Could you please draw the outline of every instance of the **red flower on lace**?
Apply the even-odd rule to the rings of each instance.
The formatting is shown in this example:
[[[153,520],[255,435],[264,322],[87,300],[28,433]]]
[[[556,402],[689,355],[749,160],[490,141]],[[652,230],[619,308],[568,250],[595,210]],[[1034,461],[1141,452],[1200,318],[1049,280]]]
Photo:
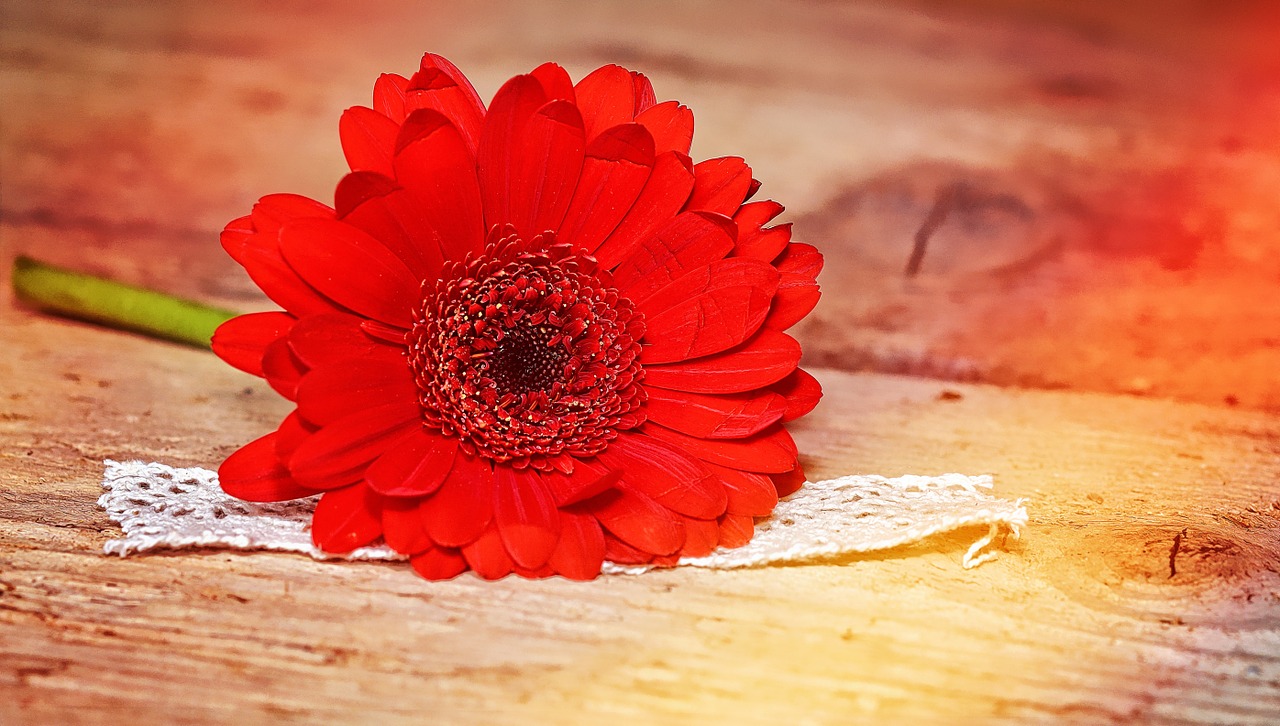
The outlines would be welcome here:
[[[295,195],[269,195],[224,230],[221,244],[282,311],[241,315],[219,328],[213,348],[226,362],[264,379],[297,407],[278,429],[233,453],[219,469],[223,489],[242,500],[280,501],[322,493],[312,523],[313,540],[323,550],[342,553],[383,539],[428,579],[451,578],[469,569],[488,579],[509,575],[594,578],[605,562],[663,564],[748,542],[758,518],[805,480],[784,423],[809,412],[822,394],[816,380],[797,367],[801,348],[785,331],[816,305],[822,256],[811,246],[791,243],[789,225],[766,226],[783,208],[772,201],[747,202],[759,186],[741,158],[689,162],[693,114],[674,100],[658,104],[647,78],[614,65],[601,68],[574,84],[562,68],[549,63],[504,84],[487,110],[467,79],[448,60],[428,54],[412,78],[384,74],[375,84],[373,106],[348,109],[338,126],[351,173],[338,183],[333,207]]]

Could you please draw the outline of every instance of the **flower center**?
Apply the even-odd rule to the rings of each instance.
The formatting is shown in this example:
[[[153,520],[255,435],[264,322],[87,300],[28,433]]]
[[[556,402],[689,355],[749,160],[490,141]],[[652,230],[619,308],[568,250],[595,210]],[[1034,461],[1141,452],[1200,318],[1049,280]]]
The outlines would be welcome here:
[[[554,326],[544,324],[535,326],[517,327],[507,332],[502,341],[489,357],[489,373],[499,391],[520,394],[549,388],[563,373],[565,365],[571,356],[565,348],[551,345],[560,331]]]
[[[644,330],[642,316],[612,286],[606,273],[595,270],[595,261],[541,236],[527,243],[511,236],[491,241],[483,255],[446,266],[439,280],[425,289],[423,302],[407,339],[410,365],[417,383],[425,425],[459,439],[466,452],[519,466],[568,470],[571,456],[588,457],[603,451],[618,430],[636,427],[644,421],[638,341]]]

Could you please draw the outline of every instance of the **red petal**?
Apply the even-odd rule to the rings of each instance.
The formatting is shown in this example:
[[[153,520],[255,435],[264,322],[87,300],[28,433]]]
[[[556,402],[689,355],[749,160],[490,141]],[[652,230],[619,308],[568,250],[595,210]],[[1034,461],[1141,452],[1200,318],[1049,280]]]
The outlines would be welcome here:
[[[655,293],[638,307],[645,315],[646,330],[641,359],[647,365],[685,360],[724,351],[746,340],[760,328],[768,314],[779,276],[773,266],[754,260],[733,258],[718,261],[686,275]]]
[[[470,568],[480,577],[487,580],[497,580],[511,573],[516,565],[504,546],[495,524],[487,529],[474,541],[462,548],[462,554]]]
[[[268,345],[265,349],[262,360],[263,375],[271,387],[290,401],[296,400],[296,393],[302,377],[307,370],[291,352],[287,339],[281,338]]]
[[[231,257],[239,262],[241,255],[247,247],[252,246],[255,242],[255,238],[259,233],[253,223],[251,215],[247,215],[229,221],[220,234],[220,242],[224,249]]]
[[[772,329],[785,330],[806,316],[816,305],[820,297],[820,291],[815,279],[823,265],[823,257],[815,248],[806,244],[790,244],[777,263],[781,274],[779,289],[771,312],[765,324]]]
[[[692,168],[687,157],[673,152],[657,155],[650,177],[628,213],[604,242],[592,252],[597,257],[603,269],[611,269],[632,255],[643,239],[655,228],[675,216],[683,205],[693,186]]]
[[[679,513],[703,519],[715,518],[725,511],[727,497],[722,485],[700,462],[687,453],[650,437],[628,433],[620,436],[598,455],[598,460],[610,468],[621,472],[621,487],[640,493],[667,508]]]
[[[744,201],[752,182],[751,171],[742,158],[735,157],[724,157],[700,162],[694,166],[695,186],[685,206],[685,210],[703,210],[732,216]]]
[[[585,144],[580,113],[569,101],[554,100],[541,107],[524,128],[523,134],[516,135],[510,157],[513,173],[509,194],[510,223],[528,239],[542,232],[559,229],[577,186],[584,162]]]
[[[278,241],[280,226],[286,221],[307,218],[333,219],[333,211],[318,202],[295,195],[268,195],[255,204],[251,217],[237,219],[230,223],[221,235],[222,245],[229,255],[245,268],[251,278],[267,296],[286,310],[298,316],[331,312],[338,308],[304,282],[286,262],[281,254]]]
[[[719,544],[719,529],[717,519],[709,519],[711,520],[682,517],[686,536],[685,543],[678,554],[682,557],[701,557],[711,554]]]
[[[218,475],[221,488],[229,495],[246,501],[261,502],[285,501],[310,496],[318,492],[302,486],[294,480],[277,456],[278,433],[274,432],[245,445],[233,453],[219,467]]]
[[[298,411],[303,418],[316,425],[326,425],[346,416],[369,408],[399,402],[417,400],[417,389],[410,370],[405,360],[379,360],[375,359],[324,367],[307,373],[297,388]]]
[[[784,211],[783,205],[773,200],[764,200],[743,204],[733,216],[743,231],[750,229],[754,230],[762,228],[766,224],[774,219]],[[771,261],[775,258],[771,257],[767,261]]]
[[[304,484],[319,489],[331,489],[361,480],[368,464],[383,454],[391,444],[411,426],[420,426],[420,410],[416,400],[364,410],[346,417],[324,427],[300,445],[288,462],[289,469],[295,478]]]
[[[629,545],[649,554],[674,554],[683,545],[685,536],[682,523],[674,513],[645,496],[629,489],[620,488],[606,493],[591,501],[591,512],[608,531]]]
[[[263,197],[254,205],[251,215],[252,223],[257,232],[274,237],[286,223],[299,219],[334,219],[334,210],[319,202],[297,194],[272,194]]]
[[[383,534],[386,544],[396,551],[409,556],[424,552],[432,548],[432,543],[423,526],[419,512],[420,500],[408,499],[389,499],[384,501],[381,511]]]
[[[754,534],[754,521],[752,517],[732,514],[727,514],[719,519],[719,534],[720,546],[726,548],[736,548],[741,547],[749,543]]]
[[[508,466],[497,466],[494,471],[495,485],[495,520],[502,540],[513,560],[523,568],[537,568],[546,564],[555,548],[560,532],[560,516],[552,497],[536,471],[531,469],[516,470]]]
[[[312,516],[312,540],[316,547],[329,553],[346,553],[373,542],[383,534],[380,513],[380,500],[362,482],[354,485],[324,492]]]
[[[806,481],[806,477],[802,468],[798,464],[793,470],[780,474],[775,474],[771,478],[779,497],[789,496],[800,489]]]
[[[806,415],[814,409],[822,396],[822,390],[821,385],[813,376],[802,369],[797,368],[786,378],[771,387],[771,389],[786,399],[786,409],[781,420],[785,422],[791,421]]]
[[[411,559],[411,565],[424,579],[435,581],[439,581],[452,579],[467,571],[468,565],[461,553],[454,549],[440,548],[431,548]]]
[[[360,326],[362,330],[373,339],[392,344],[398,348],[406,345],[406,329],[394,326],[375,320],[366,319],[361,321]]]
[[[343,152],[352,171],[369,171],[388,176],[392,175],[392,159],[394,143],[399,130],[399,124],[371,108],[356,106],[346,110],[340,118],[339,129]]]
[[[547,62],[532,71],[529,74],[539,81],[547,100],[561,99],[571,102],[575,102],[575,92],[572,81],[564,68],[552,62]]]
[[[625,124],[609,128],[588,146],[580,180],[557,236],[559,241],[587,250],[595,250],[614,229],[632,207],[648,179],[654,165],[653,140],[645,128],[636,124]]]
[[[743,438],[754,434],[782,418],[788,402],[783,396],[765,391],[719,395],[711,395],[670,391],[655,387],[647,389],[649,395],[646,411],[649,420],[699,438]]]
[[[814,246],[802,243],[792,243],[786,248],[785,252],[775,263],[780,272],[802,276],[814,281],[822,269],[824,262],[824,257]]]
[[[281,232],[280,244],[286,260],[307,282],[333,300],[363,315],[406,328],[413,323],[413,307],[420,302],[420,284],[401,260],[384,245],[357,228],[337,221],[315,220],[299,220],[285,226]]]
[[[537,568],[524,568],[517,564],[513,568],[514,573],[523,578],[530,579],[544,579],[552,577],[556,574],[550,566],[545,564]]]
[[[431,139],[433,135],[440,131],[451,131],[457,138],[457,146],[465,157],[470,156],[463,141],[458,133],[446,116],[434,109],[420,109],[411,113],[399,128],[393,148],[395,155],[399,155],[406,147],[414,143]],[[412,173],[417,170],[407,167],[406,172]],[[397,173],[397,180],[402,175]]]
[[[572,473],[567,475],[559,472],[543,473],[543,481],[549,490],[557,506],[562,507],[584,501],[613,488],[619,479],[621,472],[610,470],[606,468],[592,468],[578,460]]]
[[[455,459],[452,470],[440,489],[423,503],[422,512],[423,520],[428,532],[437,544],[449,547],[459,547],[475,541],[491,522],[493,515],[494,486],[492,468],[487,460],[459,453]]]
[[[605,130],[616,125],[633,121],[635,117],[635,84],[629,71],[617,65],[606,65],[594,71],[579,81],[575,88],[578,107],[581,111],[588,139],[593,139]]]
[[[481,191],[485,221],[482,233],[495,225],[507,224],[512,220],[511,201],[515,195],[515,189],[522,183],[516,179],[517,171],[513,163],[517,144],[522,142],[525,128],[535,114],[547,101],[543,87],[537,79],[529,75],[515,76],[499,89],[485,117],[477,157],[478,177]]]
[[[655,105],[657,101],[652,84],[648,78],[642,73],[631,71],[630,73],[633,83],[635,100],[634,113],[637,115],[647,110]]]
[[[267,346],[286,335],[298,320],[284,312],[263,312],[243,315],[233,318],[219,326],[212,336],[211,348],[221,359],[238,369],[259,377],[263,377],[262,360]]]
[[[648,128],[654,138],[656,152],[660,154],[669,151],[673,151],[687,155],[690,149],[694,130],[694,118],[691,110],[675,101],[668,101],[652,107],[636,116],[636,121]]]
[[[373,94],[373,109],[397,123],[402,123],[407,115],[405,106],[409,80],[397,74],[382,74],[375,83]]]
[[[591,580],[598,576],[604,560],[605,548],[604,536],[598,521],[592,516],[570,512],[562,512],[560,538],[548,562],[553,571],[567,578],[575,580]]]
[[[684,391],[715,393],[732,393],[748,391],[769,385],[783,378],[796,368],[801,356],[801,348],[793,338],[777,331],[763,329],[744,344],[723,353],[680,363],[665,365],[646,365],[645,386]]]
[[[605,544],[605,559],[611,563],[622,564],[647,564],[653,560],[654,555],[635,548],[623,542],[610,533],[604,532]]]
[[[383,244],[404,263],[414,277],[421,280],[433,280],[438,277],[444,260],[444,254],[439,234],[425,218],[424,213],[430,205],[421,205],[410,191],[397,187],[382,195],[368,198],[342,218],[343,222],[359,228]]]
[[[772,330],[788,330],[811,312],[818,302],[821,295],[818,285],[810,279],[798,279],[789,275],[783,275],[772,309],[764,324]]]
[[[278,437],[276,441],[276,457],[283,467],[298,446],[318,430],[318,428],[304,422],[295,410],[289,414],[277,429]]]
[[[335,362],[356,360],[403,361],[404,347],[386,344],[371,337],[360,327],[362,319],[356,316],[339,313],[325,315],[308,316],[299,321],[289,333],[290,347],[299,360],[311,368],[325,367]]]
[[[422,58],[420,69],[410,80],[405,108],[408,113],[421,109],[433,109],[445,115],[461,134],[473,155],[477,149],[485,114],[483,103],[468,79],[451,63],[441,56],[429,53]]]
[[[656,425],[646,424],[642,431],[687,453],[709,462],[740,470],[762,473],[781,473],[789,471],[795,467],[798,453],[790,435],[779,424],[746,439],[720,440],[699,439]]]
[[[783,211],[782,205],[772,201],[760,201],[743,205],[734,216],[739,232],[733,256],[751,258],[769,262],[774,261],[787,246],[791,237],[791,224],[786,224],[767,228],[763,226]]]
[[[772,260],[791,243],[792,227],[790,223],[779,225],[760,229],[757,234],[747,235],[745,241],[740,234],[739,243],[734,252],[735,256],[766,260]]]
[[[638,303],[687,272],[723,258],[733,249],[736,230],[731,220],[722,216],[703,213],[684,213],[673,218],[644,237],[635,250],[613,270],[614,285],[634,301]]]
[[[458,448],[457,439],[443,437],[417,427],[396,440],[380,457],[369,466],[365,474],[365,480],[372,490],[389,497],[417,497],[430,494],[438,490],[447,478],[455,460]]]
[[[284,260],[280,253],[277,242],[273,238],[270,249],[261,245],[246,249],[235,259],[243,265],[253,282],[273,301],[289,312],[299,317],[338,311],[343,308],[326,298],[305,282]]]
[[[778,493],[769,477],[765,475],[742,471],[704,462],[722,481],[728,496],[727,512],[732,514],[763,517],[771,514],[778,501]]]
[[[408,236],[424,249],[423,256],[433,260],[442,251],[444,259],[462,259],[468,253],[482,250],[485,231],[479,184],[475,169],[475,157],[458,131],[442,114],[429,110],[415,111],[406,122],[405,131],[398,144],[394,165],[397,180],[409,193],[409,198],[394,206],[393,210]]]
[[[375,172],[362,171],[350,173],[341,179],[335,191],[335,208],[338,218],[344,220],[355,209],[371,199],[384,196],[398,188],[394,179]]]

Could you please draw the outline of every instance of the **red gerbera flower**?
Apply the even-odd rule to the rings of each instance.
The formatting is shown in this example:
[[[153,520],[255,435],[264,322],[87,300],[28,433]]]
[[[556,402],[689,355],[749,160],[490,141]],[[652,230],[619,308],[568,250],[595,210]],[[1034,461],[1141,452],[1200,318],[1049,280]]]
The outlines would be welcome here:
[[[746,202],[759,186],[742,160],[730,157],[690,164],[693,114],[674,100],[659,104],[646,77],[616,66],[602,67],[574,85],[563,68],[549,63],[504,84],[487,110],[467,79],[447,60],[429,53],[411,78],[385,74],[375,83],[373,107],[346,111],[338,127],[351,172],[338,184],[333,207],[295,195],[271,195],[224,229],[221,243],[282,311],[239,316],[218,329],[213,348],[228,363],[263,378],[298,407],[275,431],[239,449],[219,469],[223,489],[242,500],[279,501],[322,493],[311,525],[316,546],[339,554],[383,538],[428,579],[449,578],[469,569],[488,579],[510,574],[594,578],[604,561],[665,564],[748,542],[755,521],[804,481],[794,444],[782,424],[810,411],[822,393],[816,381],[797,366],[801,348],[784,332],[816,305],[822,256],[811,246],[791,243],[789,225],[764,226],[783,210],[775,201]]]

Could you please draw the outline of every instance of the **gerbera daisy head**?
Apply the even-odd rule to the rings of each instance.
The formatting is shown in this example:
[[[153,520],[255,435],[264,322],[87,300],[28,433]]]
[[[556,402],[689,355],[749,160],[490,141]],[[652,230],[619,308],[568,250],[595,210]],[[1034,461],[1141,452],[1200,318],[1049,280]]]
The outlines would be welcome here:
[[[384,75],[375,83],[373,105],[344,112],[338,129],[351,172],[339,182],[332,207],[294,195],[270,195],[223,231],[222,244],[281,310],[240,316],[219,329],[213,348],[227,362],[264,379],[298,406],[277,430],[239,449],[219,469],[224,490],[242,498],[267,502],[320,494],[312,534],[319,547],[338,553],[383,539],[430,579],[460,574],[595,577],[604,561],[665,564],[749,541],[754,523],[805,479],[784,423],[811,411],[822,391],[799,367],[800,346],[784,332],[816,305],[822,257],[813,247],[790,242],[790,225],[767,226],[783,209],[772,201],[748,201],[760,186],[738,157],[690,162],[693,115],[676,101],[658,103],[647,78],[614,65],[600,68],[574,84],[562,68],[548,63],[503,85],[487,109],[460,70],[430,53],[413,76]]]

